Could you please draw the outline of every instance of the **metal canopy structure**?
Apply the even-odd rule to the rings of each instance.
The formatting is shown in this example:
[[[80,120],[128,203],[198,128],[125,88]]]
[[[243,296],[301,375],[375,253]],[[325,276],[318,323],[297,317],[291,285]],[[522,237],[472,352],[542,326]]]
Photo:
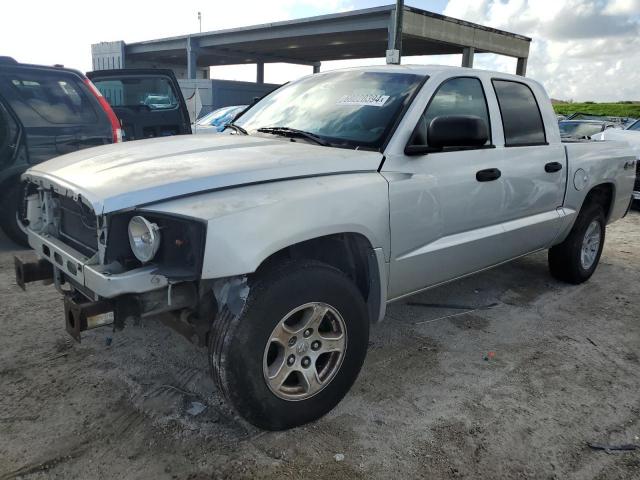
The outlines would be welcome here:
[[[264,63],[282,62],[312,66],[317,73],[322,61],[382,57],[394,46],[396,5],[380,7],[246,27],[200,33],[127,44],[121,42],[122,59],[117,61],[124,67],[186,65],[186,78],[196,78],[196,70],[210,66],[257,63],[257,81],[262,84],[264,77]],[[403,6],[401,18],[402,32],[401,36],[402,56],[456,54],[463,54],[463,66],[472,67],[474,53],[492,53],[518,58],[517,73],[524,76],[531,38],[472,23],[411,7]],[[94,69],[96,61],[96,51],[94,47]]]

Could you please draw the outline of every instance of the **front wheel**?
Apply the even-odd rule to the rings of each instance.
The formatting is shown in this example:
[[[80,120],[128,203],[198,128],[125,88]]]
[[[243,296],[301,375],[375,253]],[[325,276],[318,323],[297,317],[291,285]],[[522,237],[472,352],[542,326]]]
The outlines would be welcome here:
[[[328,265],[313,261],[306,261],[287,264],[256,275],[250,283],[250,290],[244,307],[238,316],[223,308],[213,323],[209,344],[212,373],[223,393],[240,414],[251,423],[263,429],[278,430],[294,427],[317,419],[332,409],[346,394],[357,377],[364,360],[368,343],[369,323],[365,302],[358,288],[344,273]]]
[[[548,259],[551,274],[557,279],[574,284],[580,284],[589,279],[597,268],[604,244],[606,223],[604,211],[601,205],[596,203],[592,203],[587,205],[581,210],[569,235],[562,243],[553,247],[549,250]]]

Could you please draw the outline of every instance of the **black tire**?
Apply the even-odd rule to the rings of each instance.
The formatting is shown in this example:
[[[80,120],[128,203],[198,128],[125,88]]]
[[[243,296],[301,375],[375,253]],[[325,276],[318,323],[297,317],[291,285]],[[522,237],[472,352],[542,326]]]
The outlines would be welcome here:
[[[288,263],[255,275],[250,282],[250,290],[244,307],[239,315],[234,315],[225,306],[213,323],[209,341],[209,356],[213,376],[224,395],[242,417],[257,427],[269,430],[281,430],[298,426],[317,419],[335,407],[346,394],[356,379],[366,355],[369,335],[369,321],[366,306],[360,291],[345,274],[331,266],[315,261],[302,261]],[[348,344],[341,363],[332,379],[317,393],[309,398],[295,401],[282,399],[274,394],[267,384],[263,372],[263,358],[266,346],[276,325],[291,311],[310,302],[322,302],[335,308],[344,319]]]
[[[566,239],[561,243],[551,248],[548,253],[548,261],[551,275],[559,280],[573,284],[583,283],[591,277],[597,268],[604,244],[606,231],[606,223],[604,211],[600,204],[591,202],[585,205],[581,210],[571,231]],[[581,259],[581,254],[583,242],[587,230],[593,221],[599,222],[601,235],[599,246],[595,259],[589,268],[584,268]]]
[[[1,201],[2,208],[0,210],[0,227],[9,238],[21,246],[29,247],[27,237],[18,225],[17,214],[21,208],[23,200],[24,188],[21,183],[17,182],[13,184],[2,194]]]

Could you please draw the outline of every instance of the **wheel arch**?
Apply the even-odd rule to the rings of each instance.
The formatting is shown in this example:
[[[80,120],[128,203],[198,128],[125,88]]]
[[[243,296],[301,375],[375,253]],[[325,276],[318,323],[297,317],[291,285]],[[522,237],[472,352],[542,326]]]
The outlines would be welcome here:
[[[615,183],[610,182],[603,182],[592,187],[585,197],[581,209],[585,208],[585,206],[595,203],[600,204],[603,208],[606,221],[608,222],[611,214],[616,191]]]
[[[316,260],[332,266],[343,272],[357,287],[363,296],[368,308],[370,321],[378,321],[383,318],[386,302],[386,268],[382,249],[374,249],[371,242],[364,234],[354,232],[344,232],[320,236],[289,245],[267,256],[260,264],[256,270],[257,274],[282,262],[294,260]]]

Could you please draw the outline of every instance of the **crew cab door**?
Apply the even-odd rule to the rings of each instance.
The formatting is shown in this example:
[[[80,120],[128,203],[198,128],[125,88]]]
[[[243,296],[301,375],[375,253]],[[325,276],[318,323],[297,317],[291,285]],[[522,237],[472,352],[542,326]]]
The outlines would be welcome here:
[[[86,73],[89,78],[107,100],[121,123],[124,141],[192,133],[188,111],[181,90],[173,72],[165,69],[118,69],[116,70],[101,70]]]
[[[415,109],[406,119],[406,130],[421,129],[426,142],[428,124],[437,116],[470,115],[483,119],[489,131],[489,141],[484,145],[472,148],[448,148],[419,155],[407,155],[405,149],[407,135],[396,135],[405,139],[401,144],[391,145],[381,172],[389,181],[391,245],[390,273],[388,298],[392,299],[478,271],[543,247],[551,242],[560,227],[557,209],[562,203],[563,186],[562,173],[545,177],[545,164],[554,161],[563,162],[560,146],[544,148],[523,146],[516,148],[505,146],[499,106],[489,77],[479,74],[466,76],[430,80],[416,100]]]
[[[446,78],[439,83],[432,96],[418,98],[420,113],[417,122],[413,120],[407,127],[411,130],[415,128],[427,143],[427,126],[436,116],[459,115],[472,115],[484,120],[489,132],[489,139],[486,145],[471,149],[446,149],[442,151],[409,156],[403,152],[387,158],[381,172],[389,181],[391,241],[391,259],[389,285],[389,298],[396,298],[486,267],[500,262],[504,258],[500,244],[506,194],[504,179],[498,175],[482,177],[482,172],[501,171],[506,167],[507,159],[498,153],[492,142],[493,132],[499,119],[496,105],[491,110],[482,80],[474,76]]]

